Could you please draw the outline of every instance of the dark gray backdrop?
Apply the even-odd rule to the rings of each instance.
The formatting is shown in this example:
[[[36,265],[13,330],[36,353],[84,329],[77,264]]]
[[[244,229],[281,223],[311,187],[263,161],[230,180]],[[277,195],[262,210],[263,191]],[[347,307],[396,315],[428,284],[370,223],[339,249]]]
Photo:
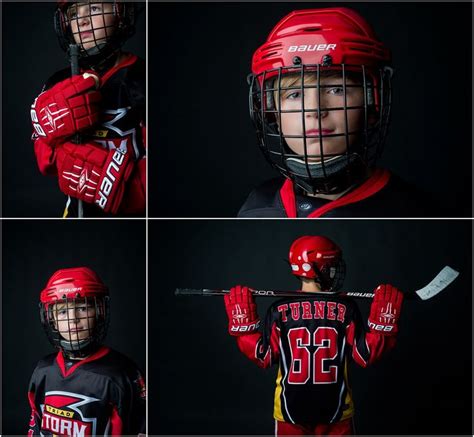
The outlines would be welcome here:
[[[3,217],[61,217],[65,203],[65,196],[60,192],[56,178],[42,176],[37,167],[31,136],[32,130],[30,115],[30,106],[41,90],[46,80],[56,71],[66,68],[69,64],[65,54],[58,44],[53,24],[53,18],[56,2],[7,2],[2,4],[2,127],[2,159]],[[126,44],[123,48],[145,59],[145,31],[146,19],[144,10],[138,18],[136,34]]]
[[[459,278],[441,294],[426,302],[405,301],[398,344],[395,350],[374,366],[363,369],[352,363],[350,370],[356,409],[356,430],[358,434],[467,434],[472,435],[471,368],[472,337],[471,332],[471,221],[364,221],[263,221],[259,220],[221,221],[183,221],[150,221],[149,226],[149,297],[150,319],[149,333],[150,413],[149,430],[150,434],[273,434],[273,398],[276,370],[261,370],[241,353],[227,331],[227,318],[222,297],[174,297],[174,288],[228,288],[239,283],[262,289],[297,289],[298,281],[291,273],[286,260],[291,242],[301,235],[321,234],[330,237],[342,248],[347,266],[346,290],[371,291],[380,283],[392,283],[404,291],[418,289],[427,284],[445,264],[461,271]],[[260,298],[257,302],[261,318],[272,300]],[[368,316],[369,300],[359,300],[364,317]]]
[[[120,220],[114,221],[66,221],[62,220],[48,221],[43,220],[29,221],[3,221],[2,307],[3,405],[3,434],[21,435],[26,432],[30,413],[27,397],[29,379],[39,359],[55,351],[48,341],[40,322],[38,305],[40,292],[53,272],[61,268],[88,266],[96,271],[109,288],[111,297],[111,323],[105,344],[127,355],[145,372],[146,308],[146,281],[145,222]]]
[[[380,38],[392,50],[395,69],[394,86],[393,120],[381,164],[434,196],[440,205],[450,205],[446,215],[471,217],[471,70],[472,48],[471,37],[472,19],[470,3],[392,3],[324,2],[313,1],[304,3],[278,2],[150,3],[149,116],[153,128],[148,132],[151,149],[149,165],[149,209],[151,217],[234,217],[253,187],[277,175],[270,167],[257,147],[254,129],[248,114],[248,89],[246,78],[249,73],[253,52],[262,44],[277,21],[294,9],[333,6],[346,6],[357,10],[372,24]]]

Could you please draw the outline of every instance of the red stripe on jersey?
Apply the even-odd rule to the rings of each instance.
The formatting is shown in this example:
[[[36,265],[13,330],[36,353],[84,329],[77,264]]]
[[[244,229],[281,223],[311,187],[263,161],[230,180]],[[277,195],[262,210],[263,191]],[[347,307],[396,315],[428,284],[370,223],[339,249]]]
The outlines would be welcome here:
[[[347,343],[352,346],[352,357],[357,364],[364,368],[368,365],[367,360],[364,359],[360,353],[357,348],[357,338],[355,338],[355,325],[352,321],[349,326],[346,329],[346,333]]]
[[[111,419],[110,417],[111,426],[111,430],[110,435],[122,435],[123,425],[122,419],[121,418],[116,407],[117,406],[114,406],[112,412]]]
[[[91,362],[100,358],[101,358],[109,353],[110,349],[104,346],[98,350],[98,351],[84,359],[79,361],[67,370],[65,366],[64,357],[62,351],[59,351],[57,356],[56,361],[59,367],[64,378],[68,377],[70,375],[80,366],[86,363]]]
[[[384,169],[375,169],[374,173],[360,186],[341,197],[328,203],[309,214],[307,218],[316,218],[321,217],[328,212],[335,209],[349,204],[358,202],[372,196],[384,188],[390,180],[391,175],[389,171]],[[296,198],[295,198],[293,182],[287,178],[280,190],[280,196],[286,213],[289,218],[296,218]]]
[[[127,53],[125,58],[118,64],[114,66],[103,75],[101,79],[101,85],[105,84],[106,81],[118,71],[121,69],[131,65],[139,58],[135,55],[130,53]]]
[[[39,426],[41,422],[41,419],[35,404],[34,397],[35,397],[35,393],[31,391],[29,392],[28,393],[28,399],[31,410],[31,414],[30,418],[29,425],[28,435],[35,435],[39,430]]]
[[[288,178],[284,183],[280,190],[280,195],[284,209],[286,213],[289,218],[297,218],[296,209],[296,200],[294,191],[293,182]]]

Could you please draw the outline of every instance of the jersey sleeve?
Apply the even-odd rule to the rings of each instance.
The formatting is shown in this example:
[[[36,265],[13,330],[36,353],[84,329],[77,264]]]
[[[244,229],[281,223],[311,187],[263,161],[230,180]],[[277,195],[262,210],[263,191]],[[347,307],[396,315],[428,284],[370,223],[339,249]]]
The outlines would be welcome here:
[[[36,405],[35,401],[37,388],[35,381],[36,369],[31,378],[29,387],[28,392],[28,400],[30,408],[31,413],[30,414],[30,418],[28,428],[28,436],[40,435],[41,425],[41,414],[39,410]]]
[[[113,404],[112,413],[110,421],[110,435],[132,435],[145,434],[146,430],[146,388],[144,379],[140,371],[136,368],[130,368],[121,385],[117,392],[117,398]]]
[[[362,367],[366,367],[380,359],[386,353],[395,347],[396,341],[396,336],[389,336],[370,331],[367,331],[366,324],[363,320],[359,310],[355,304],[353,307],[353,317],[346,329],[346,335],[347,343],[352,347],[352,357],[355,362]]]
[[[279,328],[273,307],[270,307],[266,316],[263,331],[237,337],[237,344],[241,352],[260,367],[263,368],[267,368],[279,361],[279,350],[280,328]]]

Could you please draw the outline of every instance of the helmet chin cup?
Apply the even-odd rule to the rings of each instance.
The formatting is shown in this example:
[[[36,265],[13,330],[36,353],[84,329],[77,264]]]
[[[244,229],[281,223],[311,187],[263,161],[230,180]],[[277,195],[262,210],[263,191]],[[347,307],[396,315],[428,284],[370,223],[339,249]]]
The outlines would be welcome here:
[[[349,188],[359,181],[365,180],[369,173],[369,168],[361,159],[357,152],[350,155],[343,155],[332,158],[325,158],[324,163],[320,162],[309,162],[307,167],[305,157],[295,157],[287,158],[286,162],[286,166],[288,170],[286,174],[294,183],[296,187],[311,195],[324,194],[328,195],[332,194],[336,194]]]
[[[313,178],[317,179],[324,178],[328,176],[333,176],[341,171],[345,170],[351,163],[355,162],[359,158],[355,153],[350,155],[342,155],[326,158],[320,161],[314,162],[308,160],[303,157],[288,157],[286,160],[286,164],[293,175],[304,178]]]

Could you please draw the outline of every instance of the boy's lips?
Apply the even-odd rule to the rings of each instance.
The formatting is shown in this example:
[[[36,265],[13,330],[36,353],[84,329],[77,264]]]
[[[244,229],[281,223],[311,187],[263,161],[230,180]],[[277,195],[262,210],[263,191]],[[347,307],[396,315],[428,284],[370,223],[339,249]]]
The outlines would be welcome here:
[[[332,129],[320,129],[322,130],[315,129],[311,129],[306,131],[306,135],[313,135],[311,136],[318,135],[325,135],[333,133],[335,131]]]
[[[83,40],[85,38],[89,38],[93,35],[92,31],[83,31],[85,32],[80,32],[80,36]]]

